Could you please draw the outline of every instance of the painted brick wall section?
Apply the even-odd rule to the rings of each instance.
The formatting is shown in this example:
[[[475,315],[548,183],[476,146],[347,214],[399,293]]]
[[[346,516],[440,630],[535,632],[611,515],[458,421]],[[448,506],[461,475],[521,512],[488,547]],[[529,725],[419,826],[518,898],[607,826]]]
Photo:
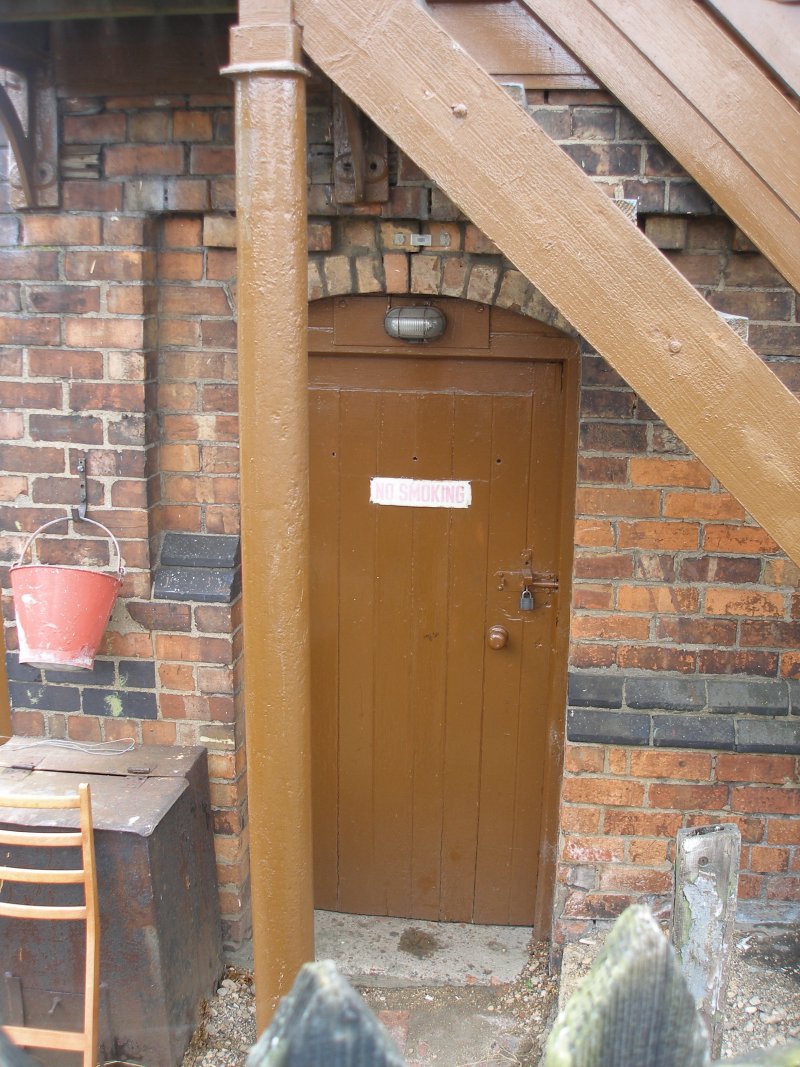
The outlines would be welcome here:
[[[63,182],[63,212],[0,216],[0,536],[4,581],[25,534],[75,500],[77,457],[88,451],[91,512],[119,533],[130,574],[92,677],[28,670],[9,655],[15,731],[90,741],[120,737],[208,746],[222,907],[227,941],[237,942],[247,925],[246,793],[239,606],[152,601],[151,582],[162,532],[238,533],[238,447],[236,375],[232,114],[228,97],[63,99],[63,143],[98,150],[99,178]],[[602,359],[583,350],[571,664],[574,675],[664,680],[756,676],[784,686],[800,677],[800,572]],[[665,908],[670,888],[670,844],[679,825],[734,818],[744,834],[742,900],[751,904],[796,900],[800,877],[796,755],[739,753],[718,748],[665,749],[650,734],[629,744],[568,744],[559,873],[559,938],[570,937],[638,895]],[[800,329],[796,296],[642,127],[603,93],[529,92],[529,112],[611,196],[639,198],[640,226],[716,308],[751,317],[750,340],[790,389],[800,393]],[[402,152],[392,154],[390,203],[343,208],[332,202],[329,87],[312,82],[309,103],[309,297],[376,292],[456,295],[524,312],[568,331],[570,326]],[[76,541],[46,542],[44,558],[76,560]],[[408,252],[408,233],[431,234],[429,248]],[[7,647],[16,648],[9,596],[4,597]],[[91,538],[89,560],[107,562],[105,541]],[[795,702],[773,711],[796,730]],[[614,713],[651,717],[621,700]],[[579,710],[601,711],[595,696]]]

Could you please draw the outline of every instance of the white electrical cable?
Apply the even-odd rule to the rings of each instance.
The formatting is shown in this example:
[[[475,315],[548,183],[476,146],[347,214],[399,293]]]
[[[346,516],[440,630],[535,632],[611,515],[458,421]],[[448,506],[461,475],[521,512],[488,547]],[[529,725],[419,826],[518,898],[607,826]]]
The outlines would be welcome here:
[[[88,754],[94,753],[111,755],[116,754],[124,754],[133,750],[136,744],[135,738],[125,737],[103,742],[79,742],[67,739],[51,738],[42,738],[32,739],[26,743],[14,745],[13,750],[28,749],[48,745],[59,748],[78,751]],[[11,740],[11,737],[4,736],[2,740]]]

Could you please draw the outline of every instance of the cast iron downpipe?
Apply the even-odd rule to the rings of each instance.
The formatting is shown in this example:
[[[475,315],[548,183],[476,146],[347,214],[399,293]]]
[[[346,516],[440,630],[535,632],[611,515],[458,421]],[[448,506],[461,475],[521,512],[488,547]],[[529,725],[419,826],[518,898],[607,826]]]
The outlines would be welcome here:
[[[293,22],[292,0],[239,0],[239,25],[231,30],[231,64],[226,70],[236,82],[236,195],[238,238],[238,331],[245,684],[251,881],[257,1024],[259,1032],[267,1026],[280,997],[289,990],[302,963],[314,959],[310,770],[310,723],[308,577],[309,556],[305,75],[301,62],[299,27]]]

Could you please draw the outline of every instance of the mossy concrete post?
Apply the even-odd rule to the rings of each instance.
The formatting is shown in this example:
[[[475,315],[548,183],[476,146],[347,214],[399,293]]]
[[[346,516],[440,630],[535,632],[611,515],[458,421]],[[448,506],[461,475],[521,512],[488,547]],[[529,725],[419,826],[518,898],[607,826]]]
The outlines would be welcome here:
[[[741,835],[737,826],[726,824],[683,829],[678,832],[675,871],[675,892],[672,940],[688,985],[709,1032],[712,1056],[718,1057],[721,1048],[728,979],[730,951],[734,934]]]

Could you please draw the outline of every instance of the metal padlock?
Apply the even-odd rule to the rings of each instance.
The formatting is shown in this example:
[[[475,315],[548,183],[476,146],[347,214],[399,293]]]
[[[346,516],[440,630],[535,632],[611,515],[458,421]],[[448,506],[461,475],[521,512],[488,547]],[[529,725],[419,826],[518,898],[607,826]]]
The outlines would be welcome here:
[[[518,610],[528,612],[535,610],[535,604],[533,595],[530,589],[527,586],[523,588],[520,598]]]

